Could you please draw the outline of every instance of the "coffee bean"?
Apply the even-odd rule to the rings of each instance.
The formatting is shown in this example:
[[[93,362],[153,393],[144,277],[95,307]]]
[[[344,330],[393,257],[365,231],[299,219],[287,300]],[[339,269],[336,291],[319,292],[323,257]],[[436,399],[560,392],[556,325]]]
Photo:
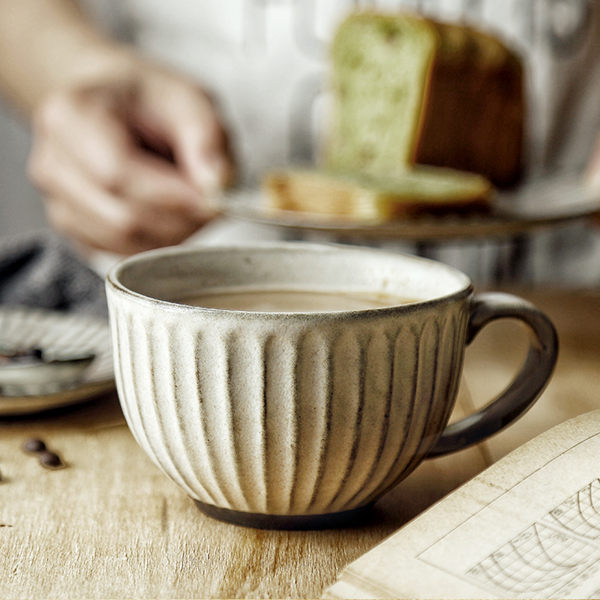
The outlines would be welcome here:
[[[38,460],[41,466],[50,469],[56,469],[64,467],[65,465],[58,454],[49,450],[48,449],[44,441],[38,438],[30,438],[23,443],[22,448],[23,451],[30,454],[34,454],[38,455]]]
[[[43,440],[35,438],[27,439],[22,446],[23,451],[27,453],[37,453],[46,451],[46,445]]]
[[[61,459],[59,455],[53,452],[49,451],[45,451],[39,454],[39,462],[43,467],[53,469],[60,468],[64,466],[64,464]]]

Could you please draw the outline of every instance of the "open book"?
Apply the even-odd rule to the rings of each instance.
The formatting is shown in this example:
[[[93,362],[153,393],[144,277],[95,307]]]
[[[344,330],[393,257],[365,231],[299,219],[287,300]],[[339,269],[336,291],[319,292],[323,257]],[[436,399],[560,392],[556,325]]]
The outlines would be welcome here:
[[[327,598],[600,598],[600,409],[565,422],[528,442],[449,495],[346,568],[336,583],[324,593]]]

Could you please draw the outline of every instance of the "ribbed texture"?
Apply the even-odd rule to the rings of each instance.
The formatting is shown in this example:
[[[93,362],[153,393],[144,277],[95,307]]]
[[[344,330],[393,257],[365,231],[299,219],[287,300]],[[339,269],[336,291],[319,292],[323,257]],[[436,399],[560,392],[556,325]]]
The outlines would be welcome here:
[[[433,445],[448,420],[456,390],[466,323],[459,306],[449,306],[444,314],[416,314],[410,319],[387,318],[310,327],[304,322],[250,321],[243,323],[230,317],[200,317],[182,321],[167,312],[157,320],[150,309],[131,310],[123,304],[113,312],[117,384],[125,416],[138,442],[158,466],[193,497],[205,503],[241,511],[278,514],[316,514],[348,510],[368,503],[408,474]]]

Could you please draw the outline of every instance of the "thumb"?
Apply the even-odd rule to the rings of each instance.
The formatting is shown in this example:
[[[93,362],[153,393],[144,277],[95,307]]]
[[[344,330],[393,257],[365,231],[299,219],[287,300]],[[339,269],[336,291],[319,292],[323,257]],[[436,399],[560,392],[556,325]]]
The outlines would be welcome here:
[[[186,116],[187,126],[179,130],[175,143],[175,153],[178,161],[187,176],[193,184],[210,193],[216,192],[230,183],[233,177],[233,167],[229,151],[226,135],[215,112],[199,115],[191,111]]]
[[[191,183],[207,195],[213,194],[231,182],[233,174],[233,168],[226,135],[216,110],[209,98],[200,90],[194,86],[177,81],[170,86],[163,87],[146,112],[152,114],[153,125],[158,126],[162,134],[169,142],[177,164]]]

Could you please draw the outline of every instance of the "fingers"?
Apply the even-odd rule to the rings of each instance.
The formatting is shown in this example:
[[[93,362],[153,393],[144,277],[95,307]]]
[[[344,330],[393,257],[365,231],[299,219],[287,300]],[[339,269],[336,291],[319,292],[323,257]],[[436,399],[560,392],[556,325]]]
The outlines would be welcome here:
[[[205,223],[208,217],[197,211],[190,211],[186,199],[180,199],[178,186],[150,169],[141,189],[133,190],[138,196],[123,197],[105,189],[64,152],[49,144],[37,143],[30,160],[30,175],[46,193],[48,197],[46,207],[49,220],[54,227],[69,237],[89,246],[123,254],[130,254],[152,248],[179,243]],[[153,195],[155,188],[165,193],[158,198]]]
[[[41,104],[34,116],[34,132],[36,140],[46,144],[50,153],[54,147],[71,157],[92,177],[102,186],[108,189],[118,188],[121,183],[120,179],[124,175],[123,164],[133,150],[133,141],[122,120],[117,117],[118,106],[126,102],[127,91],[111,87],[107,89],[102,86],[96,86],[54,94]]]
[[[131,154],[125,162],[123,167],[127,172],[121,178],[121,184],[115,191],[134,202],[138,202],[161,209],[167,207],[171,211],[196,220],[207,221],[215,216],[200,192],[189,183],[174,166],[154,156],[140,152],[136,152]]]
[[[202,200],[200,195],[175,166],[140,149],[133,139],[124,113],[129,110],[127,103],[132,102],[132,93],[119,89],[99,87],[86,89],[53,97],[42,108],[36,120],[39,138],[48,145],[51,153],[53,146],[68,156],[101,187],[123,197],[143,199],[160,203],[167,196],[173,209],[189,210],[193,214],[203,214]]]
[[[101,226],[92,215],[74,210],[63,198],[59,199],[50,197],[46,201],[46,212],[49,223],[58,231],[87,248],[92,248],[109,251],[116,254],[129,255],[151,249],[179,243],[181,240],[179,235],[170,236],[165,232],[157,232],[154,228],[146,229],[137,222],[129,222],[123,221],[113,228]],[[189,231],[185,238],[194,232]],[[182,231],[178,227],[177,232]]]
[[[230,183],[233,178],[233,165],[225,132],[212,102],[200,89],[185,81],[171,79],[168,74],[163,74],[164,80],[159,77],[146,82],[139,94],[136,105],[136,114],[132,116],[138,127],[149,136],[160,137],[168,140],[174,152],[176,161],[193,184],[203,192],[210,194]]]
[[[126,254],[154,247],[179,243],[216,215],[207,208],[207,194],[224,185],[231,179],[233,171],[225,135],[211,101],[196,87],[181,77],[141,63],[134,77],[89,85],[56,93],[41,104],[34,117],[34,143],[30,160],[30,177],[46,195],[48,217],[57,229],[87,245]]]

